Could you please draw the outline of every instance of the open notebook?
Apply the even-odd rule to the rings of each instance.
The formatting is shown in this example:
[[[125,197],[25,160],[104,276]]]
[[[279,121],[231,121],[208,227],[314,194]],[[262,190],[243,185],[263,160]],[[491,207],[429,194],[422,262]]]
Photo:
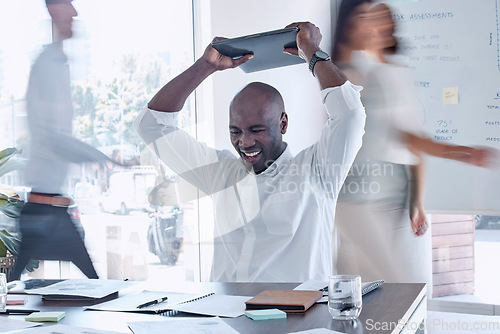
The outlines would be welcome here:
[[[91,306],[86,307],[86,309],[93,310],[110,311],[133,312],[160,314],[167,314],[171,311],[177,311],[195,314],[228,317],[237,317],[243,315],[245,310],[245,302],[252,297],[245,296],[239,296],[221,295],[212,293],[202,294],[194,294],[170,292],[158,291],[142,291],[144,292],[129,294],[114,300]],[[164,301],[148,306],[140,308],[137,306],[156,300],[161,300],[167,297]]]
[[[92,310],[111,311],[129,312],[148,313],[160,314],[172,310],[172,307],[179,304],[189,302],[209,296],[214,293],[201,295],[197,294],[178,293],[158,291],[144,291],[137,293],[129,294],[110,301],[86,307],[86,309]],[[139,306],[152,301],[164,299],[162,298],[167,297],[167,299],[162,302],[139,308]]]

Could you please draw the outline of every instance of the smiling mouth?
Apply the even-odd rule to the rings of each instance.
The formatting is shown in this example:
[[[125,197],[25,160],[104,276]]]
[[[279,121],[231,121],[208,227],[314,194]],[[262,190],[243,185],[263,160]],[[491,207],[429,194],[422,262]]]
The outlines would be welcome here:
[[[250,157],[254,157],[258,155],[260,152],[261,154],[261,151],[257,151],[255,152],[242,152],[245,156]]]
[[[260,154],[262,153],[262,150],[250,152],[241,151],[242,157],[244,160],[253,165],[253,164],[258,163],[256,162],[260,160]]]

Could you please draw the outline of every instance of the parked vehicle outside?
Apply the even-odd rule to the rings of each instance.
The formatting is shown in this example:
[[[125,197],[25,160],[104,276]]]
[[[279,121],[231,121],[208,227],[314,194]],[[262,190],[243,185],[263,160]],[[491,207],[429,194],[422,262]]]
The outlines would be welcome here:
[[[183,242],[183,209],[178,206],[151,206],[149,214],[150,220],[147,234],[147,238],[149,251],[157,256],[162,264],[169,265],[175,265],[178,259],[179,254],[182,248]]]
[[[102,194],[100,201],[101,210],[105,212],[127,215],[131,210],[141,211],[145,211],[149,205],[148,198],[148,194],[154,187],[157,174],[153,166],[135,166],[118,170],[111,174],[107,191]]]

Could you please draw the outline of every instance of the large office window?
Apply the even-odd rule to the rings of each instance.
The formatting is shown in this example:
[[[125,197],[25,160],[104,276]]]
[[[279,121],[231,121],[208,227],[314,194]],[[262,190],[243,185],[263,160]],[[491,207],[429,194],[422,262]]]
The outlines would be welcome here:
[[[85,242],[100,278],[147,280],[199,280],[198,221],[197,202],[171,203],[164,205],[152,205],[148,200],[148,195],[155,186],[165,179],[176,182],[171,172],[158,161],[136,134],[132,124],[136,116],[161,86],[193,63],[193,9],[191,0],[170,1],[86,0],[73,2],[78,14],[74,23],[74,38],[65,42],[65,50],[69,58],[75,114],[73,136],[96,147],[123,165],[107,168],[93,164],[74,165],[68,176],[65,191],[76,199],[80,214],[73,212],[74,218],[81,221],[85,231]],[[24,148],[29,143],[24,98],[31,64],[44,45],[51,42],[51,23],[43,0],[23,0],[23,4],[13,1],[0,3],[0,26],[3,32],[0,37],[0,149],[6,147]],[[33,277],[82,277],[80,271],[68,263],[43,261],[41,268],[29,275]],[[194,98],[189,98],[181,115],[181,125],[195,135],[195,119]],[[18,187],[24,186],[21,173],[11,173],[0,181]],[[13,221],[0,216],[2,227],[14,230]]]

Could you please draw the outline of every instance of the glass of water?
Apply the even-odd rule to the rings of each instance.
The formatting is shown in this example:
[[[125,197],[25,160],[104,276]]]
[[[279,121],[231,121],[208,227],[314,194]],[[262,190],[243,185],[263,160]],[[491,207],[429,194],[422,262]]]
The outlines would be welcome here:
[[[7,296],[8,289],[7,286],[6,274],[4,273],[0,273],[0,310],[2,310],[6,308]]]
[[[330,276],[328,290],[328,305],[329,311],[333,318],[339,320],[356,320],[361,312],[362,305],[361,277],[358,275],[334,275]]]

